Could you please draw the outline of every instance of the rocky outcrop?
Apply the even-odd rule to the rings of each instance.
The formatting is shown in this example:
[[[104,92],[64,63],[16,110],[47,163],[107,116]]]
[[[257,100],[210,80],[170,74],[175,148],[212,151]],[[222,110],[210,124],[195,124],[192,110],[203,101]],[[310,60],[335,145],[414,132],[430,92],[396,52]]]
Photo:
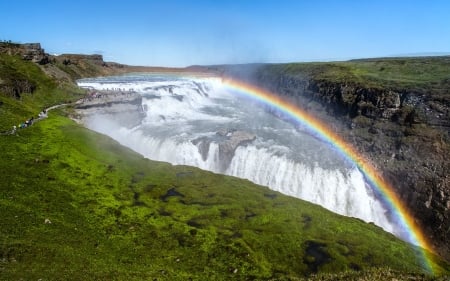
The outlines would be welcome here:
[[[349,142],[368,158],[391,184],[433,244],[436,251],[450,260],[450,162],[447,158],[450,154],[450,95],[445,92],[433,92],[418,89],[396,88],[364,87],[354,81],[331,81],[323,79],[316,79],[307,75],[292,75],[285,73],[276,73],[263,66],[251,74],[250,81],[276,93],[322,120]],[[233,76],[233,72],[226,74]]]
[[[80,62],[84,61],[88,61],[94,64],[96,64],[102,66],[107,66],[107,63],[103,61],[103,56],[98,54],[89,55],[77,54],[62,54],[55,56],[51,56],[52,59],[60,62],[64,64],[65,65],[76,64],[80,64]]]
[[[44,72],[49,76],[62,83],[73,83],[77,79],[85,77],[91,77],[116,74],[126,72],[127,66],[116,63],[107,63],[103,61],[103,56],[98,54],[89,55],[75,54],[48,55],[39,43],[31,43],[21,44],[9,42],[0,42],[0,54],[7,54],[13,56],[18,56],[25,60],[31,61],[39,65]]]
[[[199,151],[202,156],[203,160],[207,160],[210,146],[211,143],[214,142],[218,144],[219,151],[219,155],[220,171],[225,171],[228,167],[234,155],[236,149],[240,146],[248,144],[256,139],[256,135],[248,132],[230,129],[224,129],[217,131],[215,136],[211,137],[203,137],[193,140],[192,143],[197,146]]]
[[[33,43],[19,44],[8,42],[0,42],[0,53],[5,53],[9,55],[17,55],[21,56],[24,60],[28,60],[36,63],[43,64],[47,64],[49,61],[49,56],[41,46],[40,43]]]
[[[42,49],[40,43],[29,43],[27,44],[23,44],[22,47],[24,49],[24,53],[22,54],[22,58],[25,60],[29,60],[36,63],[42,64],[46,64],[49,62],[49,58],[48,54],[46,54],[43,48]]]

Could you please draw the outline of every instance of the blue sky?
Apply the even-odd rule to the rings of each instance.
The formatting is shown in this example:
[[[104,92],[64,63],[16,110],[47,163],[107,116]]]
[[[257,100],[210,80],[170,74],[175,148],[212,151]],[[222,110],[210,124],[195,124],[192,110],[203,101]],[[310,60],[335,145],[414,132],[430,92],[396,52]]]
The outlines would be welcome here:
[[[196,64],[246,63],[255,62],[289,62],[319,60],[342,60],[353,58],[440,53],[450,53],[450,1],[442,0],[405,1],[399,0],[337,0],[333,1],[319,0],[272,0],[247,0],[149,1],[141,0],[111,1],[95,0],[60,1],[0,0],[0,40],[11,40],[17,42],[40,42],[48,53],[101,53],[105,60],[137,65],[170,66],[186,66]]]

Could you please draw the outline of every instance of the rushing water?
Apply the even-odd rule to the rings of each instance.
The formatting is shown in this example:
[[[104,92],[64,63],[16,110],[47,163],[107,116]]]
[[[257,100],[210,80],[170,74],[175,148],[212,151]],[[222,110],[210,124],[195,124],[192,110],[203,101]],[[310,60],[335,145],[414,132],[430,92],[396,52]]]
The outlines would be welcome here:
[[[85,119],[85,126],[108,135],[146,157],[151,159],[178,164],[195,166],[203,169],[244,178],[291,196],[297,197],[320,205],[339,214],[359,218],[379,225],[387,231],[395,233],[397,228],[389,220],[389,213],[377,199],[361,173],[326,144],[295,125],[278,118],[267,109],[231,93],[225,89],[218,78],[182,78],[173,76],[141,74],[79,80],[78,85],[101,90],[112,89],[133,90],[142,95],[142,109],[145,113],[132,127],[123,125],[110,115],[98,113]],[[254,140],[238,146],[225,154],[218,145],[234,131],[243,132],[257,136]],[[225,132],[218,137],[217,132]]]

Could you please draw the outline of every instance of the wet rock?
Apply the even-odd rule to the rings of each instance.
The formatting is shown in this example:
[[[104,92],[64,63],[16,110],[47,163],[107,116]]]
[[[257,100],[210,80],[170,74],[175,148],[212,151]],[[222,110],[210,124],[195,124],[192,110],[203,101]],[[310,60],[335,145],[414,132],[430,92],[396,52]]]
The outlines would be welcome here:
[[[228,166],[232,159],[234,155],[235,150],[240,146],[248,144],[256,139],[256,135],[247,132],[241,131],[229,131],[225,136],[226,140],[219,144],[219,153],[221,161],[220,160],[221,166],[221,170],[225,170]]]
[[[200,137],[202,138],[198,138],[192,141],[193,144],[197,146],[198,150],[202,157],[202,160],[205,161],[208,157],[209,150],[210,144],[212,141],[210,138],[206,137]]]
[[[167,202],[169,197],[184,197],[184,194],[181,193],[177,191],[175,187],[173,187],[168,190],[167,191],[164,195],[160,196],[160,199],[165,202]]]
[[[310,272],[314,273],[318,272],[319,267],[331,261],[331,257],[330,255],[326,250],[326,244],[313,241],[306,241],[305,244],[306,249],[305,252],[304,262],[308,267],[310,271]]]
[[[203,137],[193,140],[192,143],[197,146],[199,153],[201,154],[204,161],[209,157],[208,152],[209,154],[210,144],[213,142],[217,143],[219,147],[219,156],[220,170],[225,171],[234,155],[236,149],[240,146],[248,144],[256,139],[256,135],[248,132],[230,129],[222,129],[217,132],[215,136],[207,137]]]

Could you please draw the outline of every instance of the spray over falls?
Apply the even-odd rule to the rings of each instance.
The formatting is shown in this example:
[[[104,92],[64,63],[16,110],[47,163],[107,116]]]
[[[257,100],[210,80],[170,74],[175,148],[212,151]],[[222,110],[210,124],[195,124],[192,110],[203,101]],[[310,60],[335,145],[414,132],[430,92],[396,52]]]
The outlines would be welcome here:
[[[357,217],[368,222],[372,222],[397,235],[402,235],[390,218],[389,213],[366,182],[362,173],[327,144],[314,137],[305,129],[279,118],[266,108],[246,99],[233,94],[221,85],[220,78],[185,78],[163,75],[128,75],[122,76],[79,80],[78,84],[82,87],[91,88],[99,95],[104,91],[114,92],[115,98],[106,96],[93,96],[91,100],[79,107],[79,112],[82,116],[82,121],[87,127],[110,136],[130,148],[150,159],[172,163],[195,166],[207,170],[248,179],[277,191],[315,203],[342,215]]]

